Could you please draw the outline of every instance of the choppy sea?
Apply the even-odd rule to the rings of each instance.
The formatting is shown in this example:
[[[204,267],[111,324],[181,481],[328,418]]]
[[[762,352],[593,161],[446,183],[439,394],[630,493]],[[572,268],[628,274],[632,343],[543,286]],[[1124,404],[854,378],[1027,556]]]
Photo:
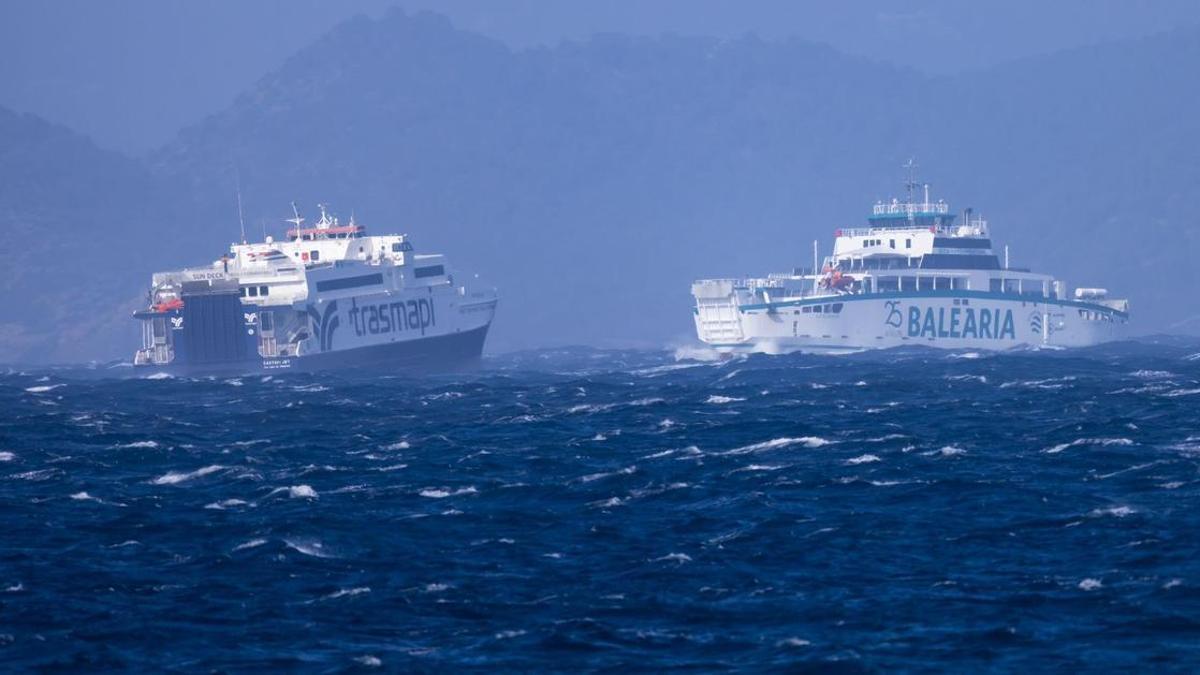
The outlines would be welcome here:
[[[115,369],[58,369],[0,374],[0,661],[7,668],[62,670],[643,670],[1124,670],[1193,671],[1200,667],[1200,346],[1161,341],[1074,351],[1000,354],[893,351],[844,356],[756,356],[720,362],[698,353],[556,350],[487,357],[479,371],[442,376],[259,376],[230,379],[121,378]]]

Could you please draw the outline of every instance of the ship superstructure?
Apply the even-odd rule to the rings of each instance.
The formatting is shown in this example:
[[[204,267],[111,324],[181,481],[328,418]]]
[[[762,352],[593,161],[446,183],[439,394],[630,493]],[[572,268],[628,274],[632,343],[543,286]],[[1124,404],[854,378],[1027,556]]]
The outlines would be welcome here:
[[[694,319],[699,339],[721,351],[789,351],[840,352],[918,344],[944,348],[1003,349],[1021,346],[1086,346],[1123,337],[1129,318],[1129,301],[1109,298],[1105,288],[1076,288],[1071,293],[1064,282],[1047,275],[1009,266],[1007,250],[1002,261],[991,238],[988,223],[968,208],[959,220],[944,200],[931,201],[928,185],[914,181],[911,161],[905,199],[875,203],[866,227],[837,230],[833,253],[818,265],[814,241],[814,268],[760,278],[699,280],[692,285]]]
[[[344,225],[322,205],[320,221],[308,228],[296,211],[283,242],[267,237],[261,243],[236,243],[211,265],[153,274],[147,307],[133,315],[142,322],[142,346],[135,354],[134,365],[192,372],[330,368],[375,365],[386,367],[445,367],[479,358],[497,303],[496,291],[459,283],[443,254],[418,254],[406,235],[371,236],[353,218]]]

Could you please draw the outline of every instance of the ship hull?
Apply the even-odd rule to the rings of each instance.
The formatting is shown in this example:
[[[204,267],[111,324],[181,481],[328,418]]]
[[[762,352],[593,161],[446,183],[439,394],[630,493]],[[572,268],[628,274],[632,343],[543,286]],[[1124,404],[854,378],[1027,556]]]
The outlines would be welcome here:
[[[140,376],[159,372],[175,375],[235,375],[259,373],[302,372],[354,372],[369,371],[373,374],[442,372],[471,368],[479,363],[490,324],[473,329],[423,338],[287,357],[255,357],[232,362],[199,364],[136,365],[134,371]]]
[[[1082,347],[1125,338],[1128,314],[1104,305],[1034,296],[1023,296],[967,291],[932,292],[906,294],[836,295],[770,303],[738,305],[731,301],[701,303],[693,313],[699,339],[721,352],[790,352],[839,353],[917,345],[946,349],[995,350],[1036,347]]]

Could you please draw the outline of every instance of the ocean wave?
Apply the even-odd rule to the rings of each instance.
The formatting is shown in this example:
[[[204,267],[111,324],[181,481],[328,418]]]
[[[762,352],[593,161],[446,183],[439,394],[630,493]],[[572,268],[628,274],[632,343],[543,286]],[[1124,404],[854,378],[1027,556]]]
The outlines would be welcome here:
[[[809,448],[816,448],[828,445],[834,442],[823,438],[812,436],[802,437],[781,437],[732,449],[718,454],[725,455],[736,455],[767,451],[799,445]]]
[[[1073,447],[1078,447],[1087,445],[1096,446],[1130,446],[1135,444],[1133,440],[1125,438],[1081,438],[1070,442],[1058,444],[1043,450],[1045,454],[1056,454]]]
[[[745,398],[733,397],[718,395],[711,395],[706,399],[705,403],[712,404],[725,404],[745,401]]]
[[[212,474],[225,469],[223,465],[210,465],[188,472],[168,472],[150,481],[153,485],[174,485],[186,482]]]
[[[473,486],[469,486],[457,489],[443,488],[425,488],[419,491],[419,495],[426,498],[441,499],[450,497],[477,494],[478,490]]]

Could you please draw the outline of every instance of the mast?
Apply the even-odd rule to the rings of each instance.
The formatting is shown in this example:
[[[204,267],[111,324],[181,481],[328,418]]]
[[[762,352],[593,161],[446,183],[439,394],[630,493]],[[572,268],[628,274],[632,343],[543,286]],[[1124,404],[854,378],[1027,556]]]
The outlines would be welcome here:
[[[243,211],[242,198],[240,188],[240,171],[237,176],[237,197],[239,221],[241,233],[241,241],[243,245],[247,244]]]

